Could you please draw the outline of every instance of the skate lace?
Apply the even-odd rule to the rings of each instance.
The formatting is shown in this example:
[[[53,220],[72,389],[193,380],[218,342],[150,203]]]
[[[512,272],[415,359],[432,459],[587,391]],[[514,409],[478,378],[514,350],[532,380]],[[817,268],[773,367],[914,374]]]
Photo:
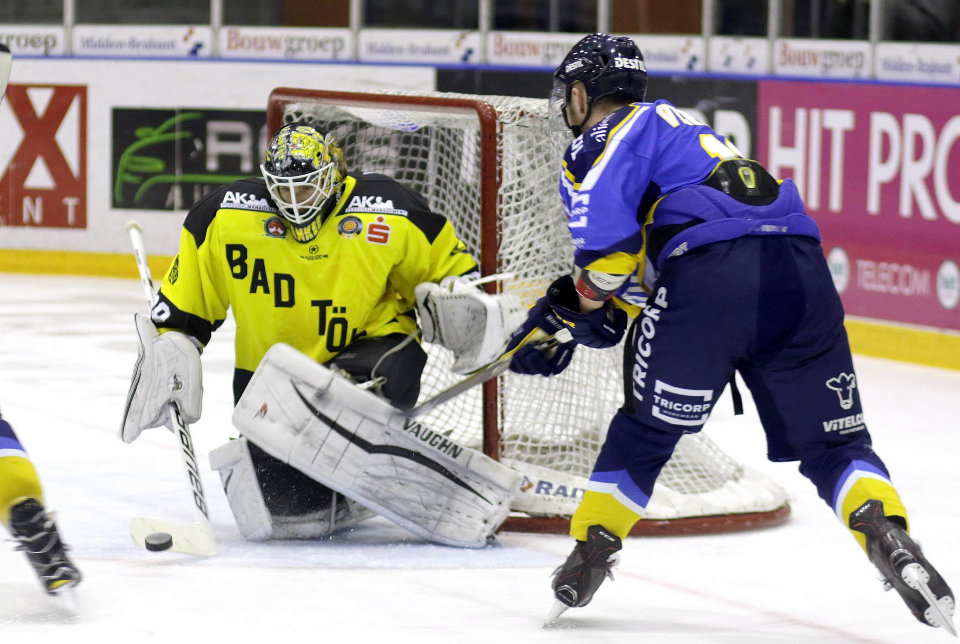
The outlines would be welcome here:
[[[41,510],[28,520],[19,522],[13,526],[14,540],[17,544],[15,550],[24,552],[29,555],[33,555],[32,560],[35,566],[43,570],[42,576],[46,578],[54,577],[61,567],[70,565],[66,558],[67,547],[61,542],[52,517]]]
[[[620,561],[620,556],[619,552],[613,552],[607,559],[605,563],[598,566],[590,566],[585,562],[581,565],[585,565],[588,567],[600,567],[605,568],[606,577],[612,581],[615,579],[611,569],[618,565]],[[554,577],[559,574],[566,564],[561,564],[554,569],[549,576]]]

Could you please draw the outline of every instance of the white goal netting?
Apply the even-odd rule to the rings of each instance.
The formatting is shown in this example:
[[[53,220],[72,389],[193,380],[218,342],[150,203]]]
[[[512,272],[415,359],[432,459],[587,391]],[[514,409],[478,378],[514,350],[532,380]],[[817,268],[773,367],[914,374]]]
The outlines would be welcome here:
[[[548,124],[545,100],[441,93],[419,94],[364,94],[283,89],[273,91],[267,113],[270,127],[303,120],[332,133],[341,145],[351,170],[387,174],[423,194],[433,210],[446,216],[487,273],[511,273],[514,278],[502,284],[502,290],[516,293],[529,305],[542,295],[550,281],[572,269],[573,248],[557,193],[558,165],[570,137],[565,129]],[[622,349],[593,350],[580,347],[571,364],[559,377],[547,378],[506,374],[489,387],[475,388],[433,410],[423,419],[431,428],[494,455],[526,476],[513,510],[532,516],[569,516],[579,500],[612,415],[622,403]],[[742,515],[751,515],[750,525],[764,524],[756,515],[787,516],[787,495],[774,482],[732,460],[702,433],[683,437],[659,479],[645,518],[660,520]],[[425,399],[461,378],[449,370],[453,358],[442,348],[427,345],[429,358],[420,399]],[[733,522],[724,520],[722,529],[737,529]]]

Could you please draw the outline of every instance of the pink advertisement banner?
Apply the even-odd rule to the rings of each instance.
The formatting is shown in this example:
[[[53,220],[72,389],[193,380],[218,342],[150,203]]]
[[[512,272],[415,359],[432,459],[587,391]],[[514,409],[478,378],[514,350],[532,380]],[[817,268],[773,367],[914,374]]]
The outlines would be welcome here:
[[[871,84],[792,81],[759,81],[756,156],[777,178],[794,178],[810,212],[820,226],[830,267],[847,312],[851,315],[960,331],[960,96],[960,89]]]

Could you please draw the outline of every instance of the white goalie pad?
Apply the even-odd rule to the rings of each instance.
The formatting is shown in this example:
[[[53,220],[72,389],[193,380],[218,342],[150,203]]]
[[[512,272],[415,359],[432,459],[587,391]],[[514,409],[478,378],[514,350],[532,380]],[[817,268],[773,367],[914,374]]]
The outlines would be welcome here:
[[[511,500],[519,491],[519,473],[408,418],[376,395],[360,388],[287,345],[278,343],[268,351],[234,410],[233,424],[264,451],[425,539],[452,546],[483,547],[508,514]]]
[[[518,297],[508,293],[492,295],[485,292],[476,285],[480,282],[448,277],[439,284],[428,282],[420,284],[415,288],[416,304],[424,341],[440,344],[454,353],[455,361],[450,370],[460,374],[472,371],[492,361],[501,354],[509,340],[511,332],[525,321],[526,311]]]
[[[139,341],[139,354],[134,369],[125,405],[119,437],[126,443],[132,443],[145,429],[169,424],[169,402],[176,402],[185,423],[193,423],[200,419],[202,407],[202,371],[199,348],[189,336],[179,332],[169,331],[160,335],[148,316],[138,313],[135,320]]]
[[[246,437],[241,436],[211,451],[209,457],[211,468],[219,472],[224,491],[240,532],[246,540],[261,541],[272,539],[308,539],[322,537],[371,517],[375,514],[352,500],[333,492],[330,506],[321,510],[300,515],[286,516],[273,515],[268,509],[259,484]]]

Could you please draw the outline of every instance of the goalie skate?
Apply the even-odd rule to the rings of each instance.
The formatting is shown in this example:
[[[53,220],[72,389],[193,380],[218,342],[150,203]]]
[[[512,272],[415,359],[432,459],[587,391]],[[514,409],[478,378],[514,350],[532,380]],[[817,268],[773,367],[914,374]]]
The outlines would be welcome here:
[[[10,514],[10,526],[13,536],[19,543],[16,549],[24,551],[46,592],[51,595],[67,595],[82,579],[80,572],[66,554],[67,549],[61,540],[54,521],[39,502],[33,499],[28,499],[12,507]]]
[[[918,546],[901,526],[884,515],[882,501],[870,500],[850,514],[850,529],[866,534],[867,555],[884,577],[886,590],[894,587],[918,620],[933,627],[943,627],[953,635],[957,634],[952,619],[954,612],[954,596],[946,582],[926,559]]]

